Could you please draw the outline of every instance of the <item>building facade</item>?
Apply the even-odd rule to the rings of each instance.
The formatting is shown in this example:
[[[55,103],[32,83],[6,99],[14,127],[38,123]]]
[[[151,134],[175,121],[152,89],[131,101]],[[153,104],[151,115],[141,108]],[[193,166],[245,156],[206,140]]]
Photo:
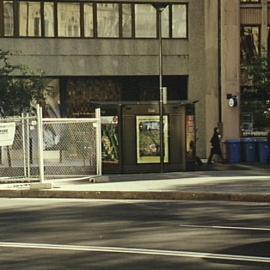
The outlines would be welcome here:
[[[164,1],[137,0],[133,1],[57,0],[39,1],[9,0],[0,2],[0,47],[13,53],[13,62],[26,64],[33,69],[40,69],[44,71],[52,94],[47,98],[50,106],[49,114],[59,116],[86,116],[90,111],[92,102],[130,102],[159,100],[159,24],[157,11],[151,4]],[[259,1],[217,0],[171,0],[162,12],[162,38],[163,84],[167,87],[168,99],[176,101],[185,100],[196,101],[197,149],[200,156],[206,157],[209,151],[209,141],[214,127],[218,125],[222,130],[224,140],[239,138],[256,130],[263,136],[269,127],[265,126],[257,127],[255,113],[249,110],[248,102],[245,98],[245,88],[240,81],[241,76],[240,59],[247,55],[251,41],[256,54],[262,44],[267,49],[268,41],[268,27],[270,2],[263,0]],[[238,100],[237,106],[229,106],[228,101],[231,96]],[[244,101],[247,106],[242,106],[242,95]]]

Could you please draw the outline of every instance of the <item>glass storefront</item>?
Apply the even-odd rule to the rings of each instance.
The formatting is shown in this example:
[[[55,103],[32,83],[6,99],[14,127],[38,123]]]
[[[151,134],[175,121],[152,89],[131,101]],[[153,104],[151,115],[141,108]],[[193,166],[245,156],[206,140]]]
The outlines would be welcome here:
[[[71,78],[61,79],[62,83],[61,82],[62,87],[61,92],[62,108],[64,116],[73,117],[87,117],[91,112],[92,104],[98,102],[118,102],[122,101],[126,102],[147,101],[159,101],[159,82],[157,76],[117,76],[115,77],[99,77],[77,78]],[[163,81],[168,89],[167,96],[168,94],[168,100],[187,100],[187,86],[188,76],[164,76]]]

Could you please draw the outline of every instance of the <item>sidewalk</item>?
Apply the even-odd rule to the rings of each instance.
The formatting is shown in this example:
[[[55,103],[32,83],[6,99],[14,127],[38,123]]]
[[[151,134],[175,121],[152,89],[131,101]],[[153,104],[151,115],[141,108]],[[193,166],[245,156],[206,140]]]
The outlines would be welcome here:
[[[64,198],[103,199],[129,199],[152,200],[223,200],[234,201],[257,202],[270,202],[270,165],[239,165],[217,164],[208,168],[204,168],[200,171],[178,172],[172,173],[132,174],[110,175],[97,179],[95,183],[91,183],[88,179],[72,181],[70,180],[61,180],[53,181],[53,188],[49,189],[40,189],[30,188],[30,184],[26,183],[12,183],[0,185],[0,197]]]

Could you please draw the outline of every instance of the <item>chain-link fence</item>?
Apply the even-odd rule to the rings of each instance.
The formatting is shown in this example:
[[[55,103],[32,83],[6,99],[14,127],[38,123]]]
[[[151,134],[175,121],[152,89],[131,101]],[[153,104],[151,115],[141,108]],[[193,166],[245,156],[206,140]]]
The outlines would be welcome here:
[[[96,118],[77,118],[73,119],[69,118],[41,118],[42,110],[38,107],[37,112],[37,116],[22,115],[21,117],[11,117],[0,119],[0,180],[7,179],[11,179],[15,180],[23,178],[24,179],[44,181],[46,179],[71,178],[92,177],[97,175],[101,175],[101,142],[100,119],[100,110],[96,110]],[[8,137],[12,140],[7,142]]]
[[[22,178],[34,178],[38,179],[39,175],[39,171],[38,164],[35,157],[38,157],[37,149],[33,148],[33,139],[37,137],[37,130],[36,128],[37,120],[36,116],[23,115],[20,117],[9,117],[0,119],[0,179],[7,179],[11,178],[16,180]]]
[[[97,154],[96,129],[95,121],[92,119],[53,119],[43,119],[43,132],[44,152],[43,152],[45,172],[44,171],[45,177],[49,177],[57,175],[65,177],[68,176],[73,176],[77,177],[87,175],[96,175]]]

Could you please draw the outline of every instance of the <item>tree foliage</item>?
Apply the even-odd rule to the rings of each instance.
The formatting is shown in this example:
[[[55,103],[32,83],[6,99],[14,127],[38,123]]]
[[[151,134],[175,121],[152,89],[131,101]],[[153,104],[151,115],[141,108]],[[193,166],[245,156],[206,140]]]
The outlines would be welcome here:
[[[29,69],[29,67],[21,65],[16,65],[11,63],[10,58],[13,54],[8,51],[0,50],[0,116],[4,117],[10,115],[19,115],[23,112],[31,112],[31,105],[33,101],[40,102],[44,102],[44,93],[45,87],[43,78],[43,73],[40,71],[33,71]]]
[[[263,53],[265,54],[257,55],[251,58],[242,65],[242,70],[246,74],[245,79],[245,81],[241,83],[252,88],[256,93],[257,97],[264,99],[269,99],[270,97],[270,58],[267,54]]]

